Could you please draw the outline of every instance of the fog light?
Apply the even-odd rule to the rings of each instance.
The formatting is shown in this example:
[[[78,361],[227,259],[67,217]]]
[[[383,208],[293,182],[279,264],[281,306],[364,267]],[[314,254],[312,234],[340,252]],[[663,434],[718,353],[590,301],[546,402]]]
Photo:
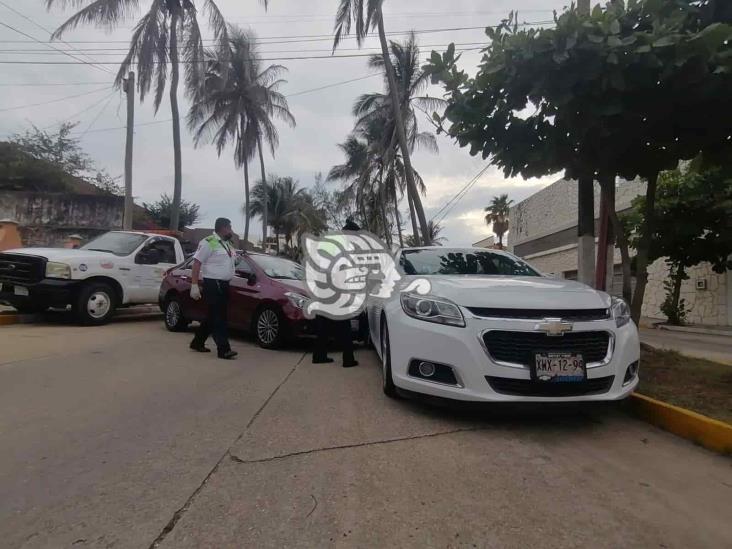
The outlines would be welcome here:
[[[638,374],[639,366],[639,362],[637,361],[628,366],[624,378],[623,384],[626,385],[636,378]]]
[[[435,374],[436,368],[434,364],[430,362],[423,362],[425,361],[419,363],[418,370],[421,375],[425,377],[431,377]]]

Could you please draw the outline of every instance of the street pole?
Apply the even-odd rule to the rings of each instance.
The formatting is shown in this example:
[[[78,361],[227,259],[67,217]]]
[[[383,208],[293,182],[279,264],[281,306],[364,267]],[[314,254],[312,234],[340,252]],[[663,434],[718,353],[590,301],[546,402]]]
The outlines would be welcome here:
[[[594,176],[581,174],[578,179],[578,281],[592,286],[595,282],[595,247],[594,224]],[[578,0],[577,9],[580,15],[590,16],[590,0]]]
[[[134,119],[135,76],[134,72],[130,71],[126,80],[124,80],[123,89],[127,96],[127,127],[125,157],[125,194],[124,207],[123,230],[132,230],[133,226],[133,211],[134,205],[132,193],[132,177],[133,155]]]

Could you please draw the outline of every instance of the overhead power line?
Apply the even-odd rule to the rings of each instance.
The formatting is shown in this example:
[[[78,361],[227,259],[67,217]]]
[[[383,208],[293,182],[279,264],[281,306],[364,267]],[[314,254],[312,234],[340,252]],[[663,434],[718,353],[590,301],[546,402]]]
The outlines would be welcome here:
[[[21,105],[5,108],[0,109],[0,112],[5,112],[27,108],[40,106],[59,102],[100,92],[100,91],[109,90],[109,86],[104,86],[106,87],[82,93],[59,98],[47,101],[37,103]]]
[[[487,164],[470,180],[464,185],[462,189],[451,198],[436,214],[432,216],[431,221],[438,223],[444,219],[449,212],[467,193],[490,167],[490,164]]]
[[[24,19],[45,32],[51,37],[53,33],[45,27],[41,25],[36,21],[0,0],[0,4],[20,17]],[[112,74],[112,71],[104,67],[101,68],[106,72]],[[89,60],[94,61],[89,55],[81,54]],[[63,43],[71,47],[70,45],[62,40],[59,40]],[[47,46],[49,44],[44,44]]]
[[[257,36],[257,42],[261,45],[287,43],[295,43],[313,41],[332,41],[334,36],[330,34],[290,35],[268,36]],[[458,27],[450,27],[426,29],[417,29],[394,31],[388,31],[384,34],[388,36],[408,35],[413,32],[415,34],[426,34],[446,32],[453,32],[473,30],[483,30],[490,27],[494,28],[500,25],[498,24],[489,25]],[[129,40],[84,40],[74,41],[68,40],[64,43],[71,44],[129,44]],[[518,24],[518,26],[529,26],[545,24],[554,24],[553,20],[541,20],[543,21],[523,22]],[[28,43],[28,41],[8,40],[0,40],[0,43]],[[217,41],[213,38],[204,38],[203,43],[213,43]],[[342,40],[351,39],[357,39],[355,35],[342,36]],[[378,33],[368,33],[365,37],[378,38]]]
[[[84,60],[68,52],[55,47],[40,40],[34,37],[7,24],[0,21],[0,25],[26,37],[29,38],[35,42],[45,45],[51,49],[62,52],[69,57],[78,61],[82,64],[93,66],[93,67],[106,73],[111,72],[103,67],[102,67]]]

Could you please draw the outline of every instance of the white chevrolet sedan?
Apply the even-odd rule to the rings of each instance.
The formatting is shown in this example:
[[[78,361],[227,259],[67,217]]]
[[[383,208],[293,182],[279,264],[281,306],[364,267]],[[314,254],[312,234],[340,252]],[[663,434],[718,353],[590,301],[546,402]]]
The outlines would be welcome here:
[[[545,276],[520,259],[507,252],[478,248],[461,249],[437,247],[406,248],[396,255],[396,263],[405,287],[416,286],[415,280],[421,278],[429,282],[429,292],[394,292],[389,298],[372,300],[367,306],[370,334],[381,360],[384,392],[391,397],[410,392],[466,401],[588,401],[624,399],[637,387],[640,348],[638,333],[625,302],[580,283]]]

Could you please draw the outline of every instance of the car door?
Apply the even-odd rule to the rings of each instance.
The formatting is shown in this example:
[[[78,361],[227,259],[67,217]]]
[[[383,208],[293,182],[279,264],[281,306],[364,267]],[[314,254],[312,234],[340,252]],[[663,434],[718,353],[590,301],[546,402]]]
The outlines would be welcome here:
[[[144,243],[135,255],[133,276],[136,288],[136,297],[135,301],[143,303],[152,303],[157,301],[161,283],[165,272],[176,264],[175,244],[171,239],[163,237],[153,237]]]
[[[194,258],[190,257],[179,268],[174,271],[175,278],[174,282],[177,296],[181,303],[184,317],[190,320],[200,321],[205,319],[207,315],[207,308],[204,300],[193,300],[190,296],[190,290],[192,279],[192,266]]]
[[[248,258],[244,256],[240,260],[236,268],[235,275],[230,284],[228,317],[231,324],[241,329],[250,330],[254,313],[259,302],[259,297],[261,293],[262,283],[261,277],[265,276],[255,268]]]

